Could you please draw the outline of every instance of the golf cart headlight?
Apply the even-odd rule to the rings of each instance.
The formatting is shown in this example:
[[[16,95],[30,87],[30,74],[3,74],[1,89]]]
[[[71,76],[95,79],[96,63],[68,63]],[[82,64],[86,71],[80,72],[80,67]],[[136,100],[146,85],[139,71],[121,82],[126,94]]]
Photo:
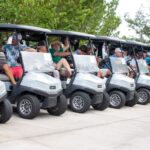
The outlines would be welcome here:
[[[0,95],[4,93],[6,93],[6,88],[4,83],[2,82],[0,82]]]
[[[98,85],[97,88],[102,88],[102,85]]]
[[[56,89],[56,86],[50,86],[51,91],[52,90]]]

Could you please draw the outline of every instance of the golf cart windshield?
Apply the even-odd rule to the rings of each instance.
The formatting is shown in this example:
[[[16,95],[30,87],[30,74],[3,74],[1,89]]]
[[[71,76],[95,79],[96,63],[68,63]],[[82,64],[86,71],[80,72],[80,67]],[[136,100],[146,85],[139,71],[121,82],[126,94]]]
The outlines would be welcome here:
[[[98,72],[99,70],[99,68],[98,68],[95,56],[87,55],[73,55],[77,71],[78,72],[90,72],[90,73],[94,72]]]
[[[54,68],[52,58],[50,54],[48,53],[31,52],[23,52],[25,51],[21,52],[22,60],[23,61],[24,71],[27,72],[33,71],[34,72],[50,72],[54,70]]]
[[[148,66],[145,60],[144,59],[141,59],[137,60],[137,63],[139,68],[139,72],[143,74],[149,73]]]
[[[128,73],[128,70],[126,62],[124,58],[112,57],[110,57],[111,67],[112,65],[112,71],[113,73],[117,73],[121,74],[124,73]]]

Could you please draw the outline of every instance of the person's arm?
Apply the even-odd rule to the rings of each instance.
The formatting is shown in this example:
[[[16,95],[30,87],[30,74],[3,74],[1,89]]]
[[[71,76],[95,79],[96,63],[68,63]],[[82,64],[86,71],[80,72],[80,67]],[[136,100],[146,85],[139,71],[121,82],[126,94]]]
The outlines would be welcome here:
[[[55,51],[54,56],[59,56],[63,57],[71,55],[71,53],[69,52],[56,52]]]

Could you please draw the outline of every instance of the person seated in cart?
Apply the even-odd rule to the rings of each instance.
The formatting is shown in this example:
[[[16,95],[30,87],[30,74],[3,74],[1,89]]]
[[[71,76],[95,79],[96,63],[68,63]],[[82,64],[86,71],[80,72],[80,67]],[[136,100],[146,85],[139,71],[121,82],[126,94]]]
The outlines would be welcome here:
[[[57,64],[54,62],[54,67],[57,69],[53,71],[55,72],[52,73],[54,73],[54,77],[56,78],[60,78],[60,76],[59,72],[61,68],[62,67],[63,67],[67,70],[69,69],[67,68],[71,69],[69,67],[71,66],[68,67],[69,64],[68,63],[66,60],[67,59],[62,58]],[[48,52],[48,48],[43,44],[39,46],[38,45],[37,50],[38,52],[47,53]]]
[[[20,64],[19,62],[18,64],[19,54],[19,47],[16,35],[13,35],[12,38],[12,42],[13,43],[4,45],[3,49],[6,56],[8,66],[9,66],[12,73],[14,77],[14,78],[18,79],[21,78],[22,74],[23,74],[23,70],[21,65]]]
[[[37,52],[46,53],[48,53],[48,51],[47,47],[43,44],[42,44],[38,46],[37,47]],[[60,79],[60,75],[58,70],[53,70],[53,76],[58,79]]]
[[[70,56],[72,54],[69,52],[64,52],[63,48],[61,47],[61,43],[62,42],[56,41],[51,44],[52,48],[50,49],[49,50],[50,54],[51,53],[54,64],[54,65],[56,68],[56,69],[60,71],[62,68],[65,68],[65,72],[67,77],[70,77],[72,75],[72,71],[70,66],[66,59],[62,57]]]
[[[78,48],[80,49],[77,49],[74,53],[74,54],[81,55],[92,55],[93,54],[91,49],[89,49],[87,45],[82,45]],[[109,72],[108,71],[107,73],[108,69],[104,70],[105,69],[101,69],[97,72],[97,76],[101,78],[103,78],[107,76],[108,76]]]
[[[12,35],[12,39],[11,43],[7,44],[3,46],[3,50],[5,54],[7,62],[8,65],[12,73],[14,78],[17,79],[21,78],[22,77],[23,71],[21,64],[19,62],[20,53],[19,51],[27,50],[28,51],[35,51],[35,50],[24,45],[21,45],[19,42],[18,35]]]

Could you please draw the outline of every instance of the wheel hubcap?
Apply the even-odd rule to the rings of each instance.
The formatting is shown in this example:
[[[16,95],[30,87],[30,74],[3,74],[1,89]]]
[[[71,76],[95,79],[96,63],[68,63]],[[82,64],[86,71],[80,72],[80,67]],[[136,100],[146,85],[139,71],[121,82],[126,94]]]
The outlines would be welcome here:
[[[20,103],[19,108],[20,112],[24,115],[29,115],[30,114],[32,110],[32,106],[31,102],[27,99],[23,99]]]
[[[120,105],[121,101],[121,97],[117,94],[112,94],[110,97],[110,105],[116,107]]]
[[[148,100],[148,96],[146,92],[144,91],[140,91],[138,92],[139,96],[139,102],[142,103],[146,102]]]
[[[72,101],[72,104],[75,109],[80,110],[82,109],[84,105],[84,101],[82,97],[80,96],[75,96]]]

